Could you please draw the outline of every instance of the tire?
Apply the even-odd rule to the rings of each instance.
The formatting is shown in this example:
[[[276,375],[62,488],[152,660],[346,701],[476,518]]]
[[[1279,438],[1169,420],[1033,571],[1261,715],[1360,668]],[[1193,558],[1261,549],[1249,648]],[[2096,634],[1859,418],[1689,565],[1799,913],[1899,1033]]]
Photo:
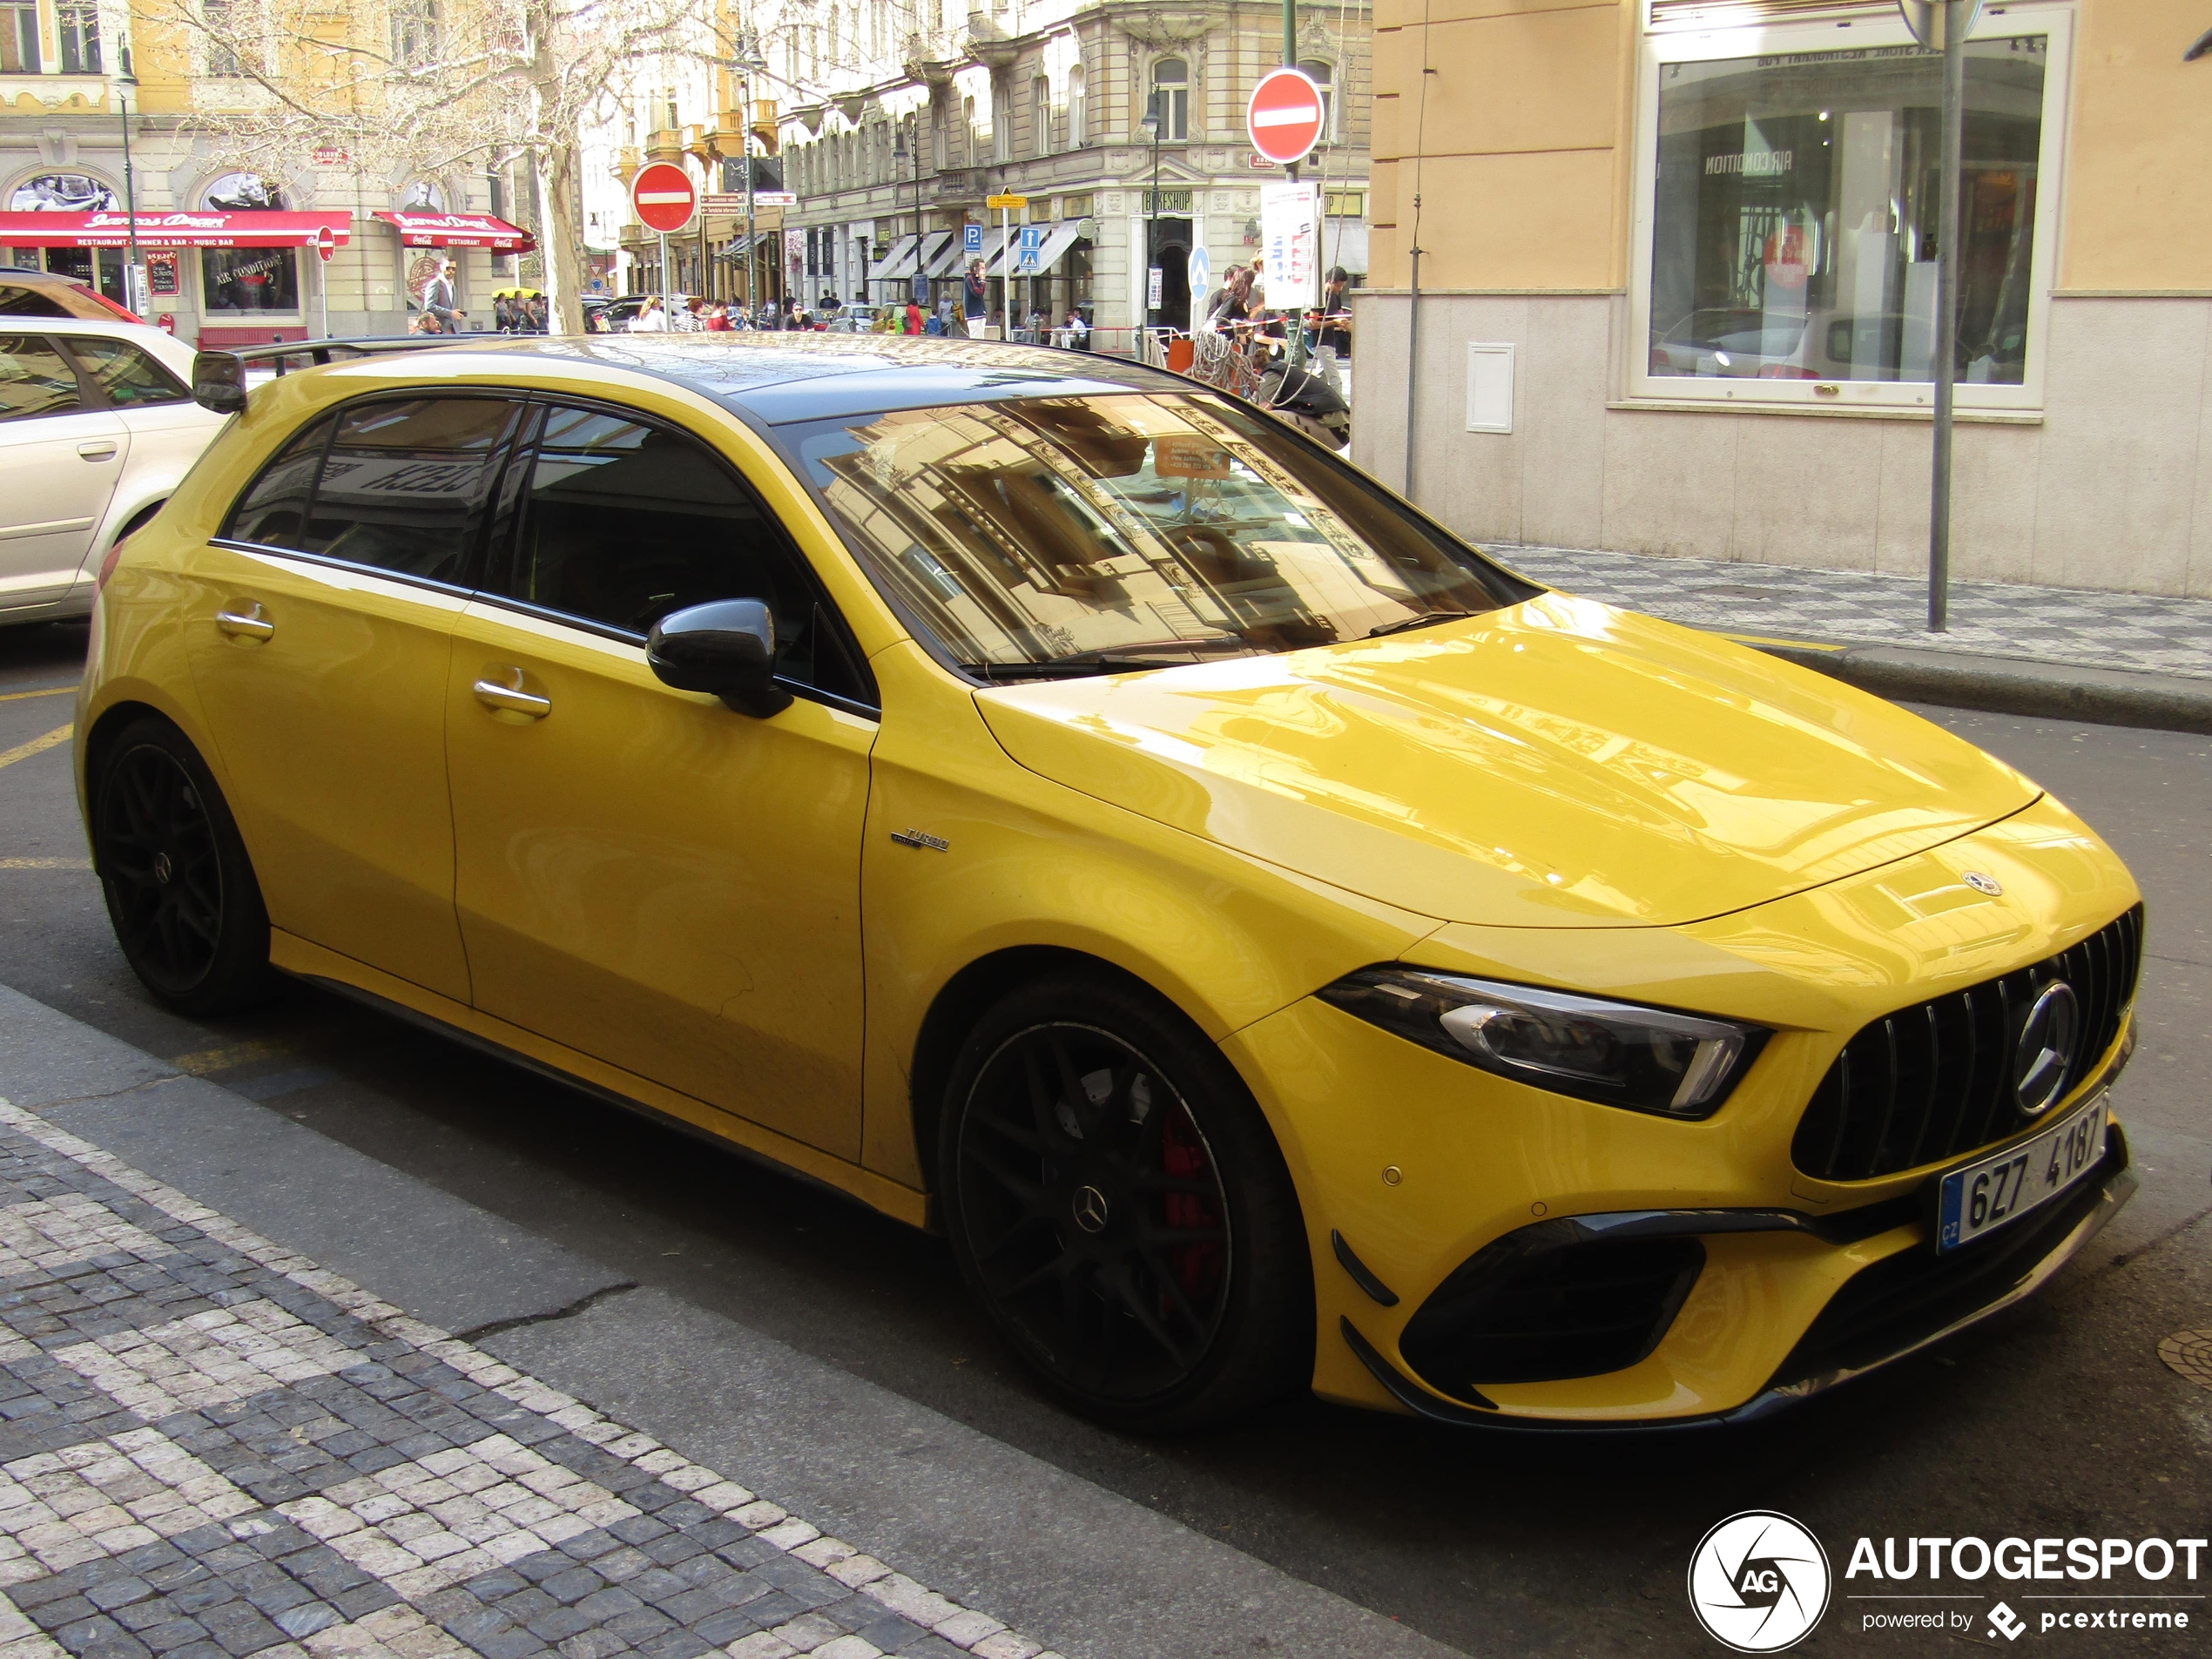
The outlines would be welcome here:
[[[195,1018],[234,1011],[266,1000],[277,984],[269,963],[270,925],[255,875],[233,819],[202,758],[176,726],[151,716],[132,722],[106,749],[91,791],[94,861],[115,934],[127,961],[151,994],[172,1011]]]
[[[948,1231],[964,1279],[1002,1333],[1054,1392],[1082,1413],[1116,1427],[1163,1433],[1201,1427],[1295,1390],[1309,1379],[1313,1350],[1312,1267],[1299,1205],[1275,1139],[1235,1069],[1185,1017],[1134,983],[1103,974],[1068,974],[1047,977],[1006,997],[981,1021],[962,1048],[948,1082],[938,1145],[939,1186]]]

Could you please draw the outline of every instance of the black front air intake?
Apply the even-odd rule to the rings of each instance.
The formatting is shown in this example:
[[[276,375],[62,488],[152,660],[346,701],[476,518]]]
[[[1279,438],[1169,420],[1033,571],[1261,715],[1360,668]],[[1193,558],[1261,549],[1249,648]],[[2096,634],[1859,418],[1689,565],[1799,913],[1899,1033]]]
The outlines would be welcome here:
[[[1804,1174],[1827,1180],[1858,1181],[1946,1160],[2023,1130],[2028,1124],[2012,1103],[2013,1050],[2028,1008],[2046,984],[2067,981],[2078,998],[2082,1028],[2073,1069],[2060,1091],[2071,1090],[2111,1049],[2134,995],[2141,956],[2143,913],[2140,905],[2061,954],[2013,973],[1893,1013],[1858,1031],[1823,1077],[1792,1140],[1792,1163]]]
[[[1706,1260],[1704,1246],[1696,1237],[1588,1238],[1570,1222],[1533,1225],[1494,1242],[1457,1269],[1417,1312],[1400,1337],[1399,1353],[1421,1379],[1448,1396],[1482,1404],[1482,1385],[1545,1381],[1602,1374],[1633,1366],[1657,1347]]]

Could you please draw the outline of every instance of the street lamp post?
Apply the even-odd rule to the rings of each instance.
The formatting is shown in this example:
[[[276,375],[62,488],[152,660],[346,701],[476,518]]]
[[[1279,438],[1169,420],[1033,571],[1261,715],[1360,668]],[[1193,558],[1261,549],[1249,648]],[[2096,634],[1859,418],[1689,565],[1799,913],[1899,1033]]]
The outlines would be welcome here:
[[[1150,136],[1152,151],[1152,173],[1147,214],[1146,283],[1144,312],[1149,327],[1152,323],[1154,315],[1150,295],[1154,262],[1157,257],[1157,223],[1159,203],[1161,113],[1161,94],[1157,88],[1150,93],[1141,125]]]
[[[127,227],[127,260],[125,287],[126,307],[137,312],[138,296],[133,280],[141,262],[136,232],[135,190],[130,140],[130,117],[127,95],[137,84],[132,71],[131,51],[126,43],[118,51],[118,72],[115,83],[121,120]]]
[[[900,176],[909,156],[904,124],[900,123],[894,126],[894,226],[893,243],[895,247],[897,238],[896,228]],[[921,212],[919,186],[917,175],[915,205],[917,272],[919,275],[919,263],[921,229]],[[891,303],[895,307],[897,303],[897,291],[894,280]]]

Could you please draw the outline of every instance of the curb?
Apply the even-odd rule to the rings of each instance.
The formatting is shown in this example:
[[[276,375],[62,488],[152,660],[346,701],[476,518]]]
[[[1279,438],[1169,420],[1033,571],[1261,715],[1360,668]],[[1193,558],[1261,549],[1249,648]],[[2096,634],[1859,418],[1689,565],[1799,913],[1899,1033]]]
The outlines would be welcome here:
[[[2212,680],[1887,646],[1824,646],[1733,636],[1757,649],[1892,700],[2111,725],[2212,735]]]

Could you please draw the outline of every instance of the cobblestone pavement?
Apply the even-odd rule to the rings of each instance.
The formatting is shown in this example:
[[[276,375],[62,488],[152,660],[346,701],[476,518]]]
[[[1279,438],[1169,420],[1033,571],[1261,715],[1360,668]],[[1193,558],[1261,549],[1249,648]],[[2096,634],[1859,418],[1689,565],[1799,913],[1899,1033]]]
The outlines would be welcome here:
[[[1484,544],[1507,563],[1536,579],[1611,604],[1701,627],[1792,638],[1890,645],[2212,679],[2212,600],[1979,582],[1952,583],[1949,632],[1935,636],[1926,632],[1926,580],[1919,577],[1491,543]]]
[[[395,1308],[3,1100],[0,1106],[0,1659],[665,1659],[907,1656],[1057,1659],[987,1615],[960,1607],[735,1483]]]

